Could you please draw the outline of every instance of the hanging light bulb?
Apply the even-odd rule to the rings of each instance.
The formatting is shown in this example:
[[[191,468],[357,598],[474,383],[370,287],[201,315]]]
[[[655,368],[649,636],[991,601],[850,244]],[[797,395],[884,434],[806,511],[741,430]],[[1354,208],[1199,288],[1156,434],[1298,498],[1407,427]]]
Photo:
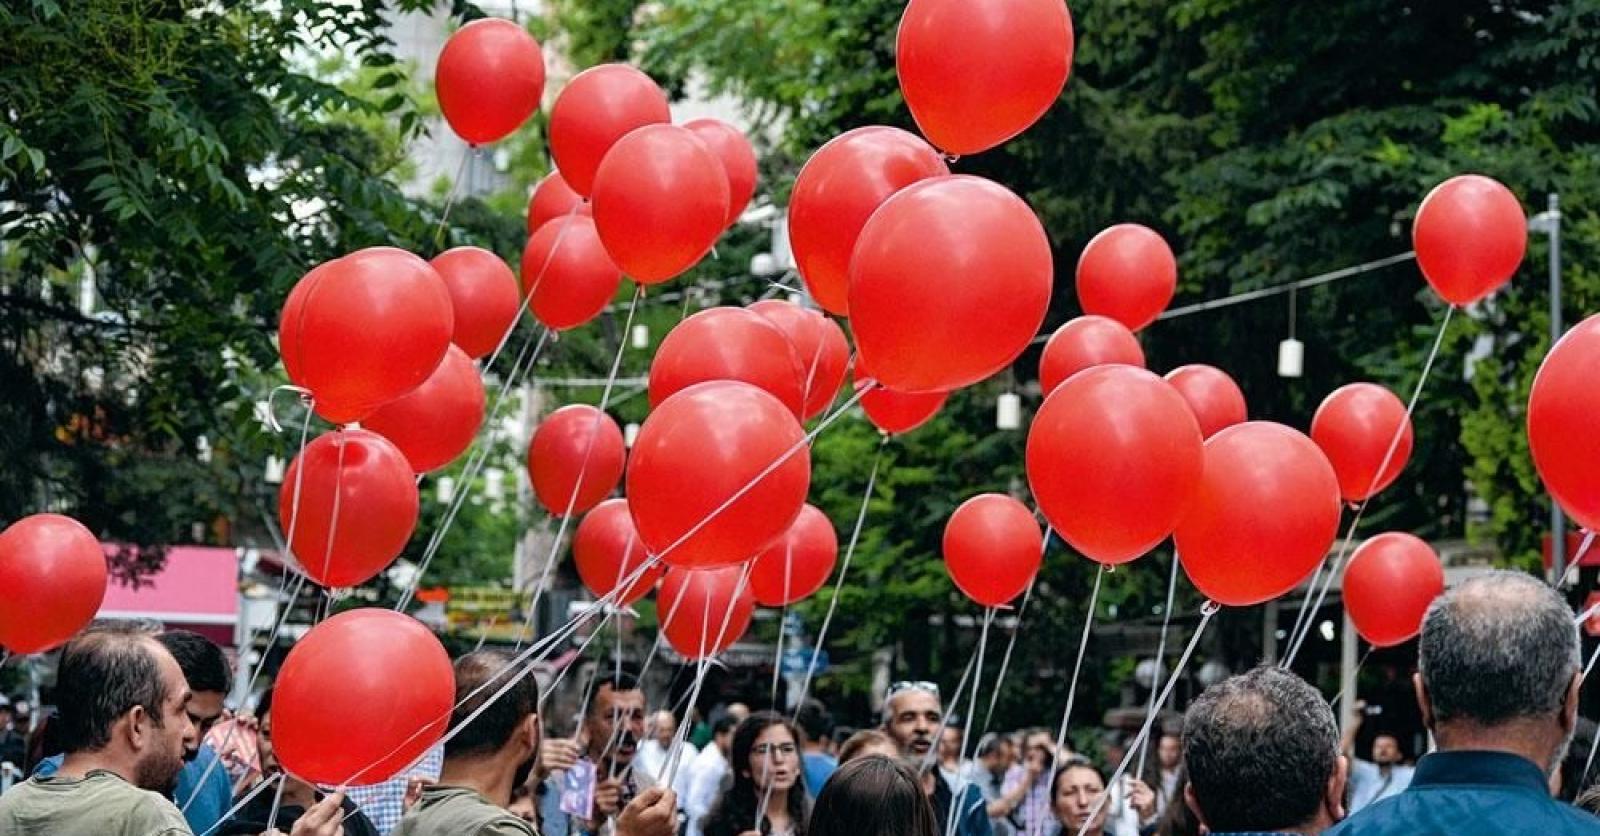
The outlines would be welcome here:
[[[1019,395],[1013,392],[1004,392],[997,397],[996,408],[996,427],[1001,430],[1016,430],[1021,428],[1021,400]]]
[[[630,344],[633,349],[640,350],[649,348],[649,330],[647,325],[643,324],[634,324],[630,331]]]
[[[1296,317],[1296,288],[1291,287],[1289,294],[1289,337],[1279,343],[1277,372],[1281,378],[1299,378],[1303,375],[1304,352],[1304,344],[1295,338]]]
[[[269,456],[265,462],[263,478],[267,484],[281,484],[284,477],[285,469],[285,463],[283,459],[277,456]]]
[[[630,422],[624,426],[624,440],[626,448],[631,449],[635,442],[640,431],[640,424]]]
[[[456,481],[454,477],[448,476],[442,476],[437,479],[435,486],[436,496],[436,500],[439,504],[444,505],[450,503],[454,496]]]

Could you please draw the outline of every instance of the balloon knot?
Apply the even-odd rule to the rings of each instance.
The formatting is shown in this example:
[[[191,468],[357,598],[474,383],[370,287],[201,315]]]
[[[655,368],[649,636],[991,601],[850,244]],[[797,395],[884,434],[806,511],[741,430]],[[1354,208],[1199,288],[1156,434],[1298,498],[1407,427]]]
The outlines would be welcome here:
[[[961,159],[961,155],[952,153],[944,153],[942,156],[947,165],[952,165],[956,163]]]
[[[1200,610],[1203,616],[1210,617],[1220,611],[1221,605],[1209,599],[1201,605]]]

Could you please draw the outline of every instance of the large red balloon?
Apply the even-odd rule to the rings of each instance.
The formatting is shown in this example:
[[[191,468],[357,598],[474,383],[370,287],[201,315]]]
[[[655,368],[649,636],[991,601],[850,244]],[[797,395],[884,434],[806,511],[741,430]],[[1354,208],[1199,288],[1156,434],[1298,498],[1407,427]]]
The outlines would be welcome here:
[[[286,358],[286,369],[296,371],[290,378],[313,393],[317,413],[338,424],[355,421],[422,384],[437,367],[452,339],[454,322],[450,292],[432,265],[409,252],[390,247],[368,248],[316,267],[303,278],[304,293],[292,293],[285,312],[294,321],[280,333],[280,350]]]
[[[1204,474],[1193,504],[1175,530],[1175,545],[1185,571],[1200,592],[1221,605],[1249,606],[1280,596],[1303,582],[1324,558],[1337,534],[1340,514],[1338,480],[1322,451],[1304,434],[1274,422],[1252,421],[1226,428],[1206,442]]]
[[[1526,250],[1527,218],[1517,197],[1498,181],[1479,175],[1459,175],[1435,187],[1420,204],[1413,229],[1413,242],[1420,268],[1428,282],[1441,297],[1453,305],[1465,305],[1488,296],[1511,279],[1521,263]]]
[[[1062,0],[910,0],[900,23],[896,46],[896,65],[900,86],[915,121],[931,142],[948,153],[967,154],[988,150],[1016,136],[1037,121],[1060,96],[1068,77],[1074,49],[1073,29],[1067,6]]]
[[[799,513],[810,485],[810,461],[803,430],[791,411],[773,396],[751,385],[735,381],[716,381],[694,385],[664,400],[646,419],[634,443],[625,487],[634,521],[647,548],[673,566],[705,567],[748,560],[784,533]],[[726,503],[720,514],[710,516]]]
[[[1345,607],[1358,632],[1373,645],[1383,647],[1401,644],[1419,633],[1422,621],[1430,604],[1444,591],[1444,574],[1438,556],[1426,542],[1408,533],[1386,532],[1370,538],[1356,550],[1343,577],[1342,590]]]
[[[590,592],[601,598],[608,595],[642,567],[648,559],[648,555],[637,534],[625,499],[615,498],[603,501],[587,514],[577,528],[572,547],[575,565],[581,581]],[[657,563],[642,572],[617,598],[615,605],[625,606],[638,601],[654,589],[665,570],[664,564]]]
[[[19,520],[0,533],[0,592],[9,603],[0,609],[0,646],[11,653],[24,654],[43,652],[67,640],[91,621],[101,604],[107,588],[107,560],[101,544],[89,530],[73,519],[56,514],[35,514]]]
[[[570,187],[558,170],[544,177],[535,188],[530,198],[527,213],[527,231],[530,236],[534,235],[540,227],[551,220],[571,214],[592,215],[592,209],[582,196]]]
[[[649,374],[649,399],[652,407],[660,405],[666,398],[696,383],[718,380],[738,380],[756,386],[778,398],[798,419],[803,415],[805,404],[805,371],[792,343],[772,321],[754,311],[733,307],[715,307],[698,312],[681,321],[663,339],[651,363]]]
[[[882,383],[900,391],[946,391],[975,383],[1006,367],[1020,355],[1038,331],[1048,307],[1053,279],[1052,254],[1043,226],[1025,202],[1000,185],[977,177],[959,175],[919,181],[892,196],[875,212],[861,233],[851,262],[849,295],[852,323],[859,351]]]
[[[754,194],[757,177],[757,162],[754,151],[749,141],[739,129],[721,120],[707,118],[686,122],[683,127],[698,136],[719,159],[728,178],[730,189],[730,198],[725,225],[730,226],[736,223]]]
[[[919,180],[950,174],[948,167],[938,152],[918,137],[897,128],[879,126],[856,128],[830,140],[811,156],[797,175],[791,194],[788,219],[790,243],[798,269],[811,295],[823,309],[839,316],[849,315],[848,284],[851,257],[862,229],[876,209],[895,192]]]
[[[575,404],[560,408],[549,414],[535,431],[528,450],[527,461],[532,486],[536,497],[549,513],[559,516],[586,512],[613,492],[623,474],[625,453],[623,436],[615,421],[596,407],[585,404]]]
[[[507,264],[496,254],[478,247],[464,246],[444,251],[430,262],[442,279],[451,298],[454,326],[452,341],[471,358],[481,358],[493,352],[512,325],[520,310],[517,281]]]
[[[657,600],[657,610],[661,621],[661,630],[673,648],[681,655],[692,660],[716,655],[735,643],[746,631],[753,615],[755,602],[742,567],[730,566],[696,569],[678,566],[666,571]]]
[[[1583,528],[1600,531],[1600,479],[1596,479],[1594,463],[1600,460],[1600,432],[1595,431],[1596,416],[1600,414],[1600,388],[1595,383],[1600,370],[1600,315],[1595,315],[1575,326],[1555,344],[1540,366],[1530,392],[1527,416],[1528,442],[1535,466],[1547,490]]]
[[[1313,417],[1309,434],[1327,456],[1338,477],[1342,496],[1351,503],[1364,500],[1384,489],[1395,480],[1408,461],[1413,445],[1413,431],[1405,406],[1391,391],[1372,383],[1354,383],[1339,388],[1327,396]],[[1384,465],[1392,444],[1394,449]]]
[[[569,186],[581,196],[590,196],[601,162],[613,145],[632,130],[646,125],[670,123],[671,114],[665,93],[649,76],[630,66],[622,64],[603,64],[580,72],[570,80],[557,98],[551,110],[549,130],[550,149],[556,164]]]
[[[1203,436],[1208,439],[1222,429],[1247,420],[1247,405],[1243,394],[1236,382],[1225,372],[1215,367],[1202,364],[1191,364],[1172,369],[1165,377],[1181,394],[1195,415]]]
[[[521,272],[523,291],[532,294],[530,307],[535,317],[549,328],[560,331],[583,325],[598,316],[614,298],[622,280],[622,272],[611,259],[600,239],[592,218],[583,216],[561,217],[542,226],[532,237],[522,256]]]
[[[908,433],[924,424],[936,415],[948,398],[949,392],[905,393],[877,386],[862,394],[859,403],[869,421],[882,432],[894,435]],[[872,378],[862,370],[859,360],[853,375],[855,390],[859,391]]]
[[[838,544],[836,531],[827,516],[813,505],[805,504],[788,530],[774,543],[755,557],[749,580],[755,600],[764,606],[773,607],[785,606],[809,597],[822,587],[833,570],[837,560]]]
[[[1087,315],[1071,320],[1059,327],[1047,341],[1040,360],[1039,377],[1042,392],[1047,395],[1063,382],[1077,372],[1094,366],[1111,363],[1145,367],[1145,357],[1137,338],[1121,323],[1103,316]]]
[[[363,608],[340,613],[313,627],[290,650],[275,680],[272,708],[273,750],[286,770],[300,779],[328,786],[362,786],[386,781],[417,760],[440,739],[447,727],[455,696],[453,668],[446,650],[427,627],[407,615],[380,608]]]
[[[672,278],[694,266],[709,251],[724,230],[729,201],[729,184],[720,161],[698,137],[685,129],[667,124],[642,127],[618,140],[602,162],[595,177],[593,197],[594,217],[600,237],[613,259],[626,275],[643,285],[656,284]]]
[[[358,586],[382,571],[400,554],[415,528],[419,511],[419,498],[414,471],[403,453],[385,437],[361,428],[324,434],[313,440],[290,464],[279,491],[279,520],[306,575],[318,584],[330,588]],[[299,497],[298,514],[294,502],[298,484]]]
[[[804,419],[808,420],[822,414],[832,403],[845,377],[849,363],[850,348],[843,331],[835,321],[817,311],[807,309],[788,301],[771,299],[752,303],[748,309],[766,318],[784,332],[794,347],[801,365],[805,397]]]
[[[1176,288],[1177,274],[1176,259],[1166,241],[1157,232],[1138,224],[1118,224],[1104,230],[1091,239],[1080,256],[1076,272],[1076,287],[1080,305],[1086,313],[1103,315],[1116,320],[1136,332],[1151,324],[1169,304]]]
[[[320,283],[322,277],[331,270],[338,259],[332,259],[315,266],[302,277],[291,289],[280,312],[278,342],[280,355],[288,378],[297,385],[306,378],[301,364],[302,344],[300,337],[300,327],[303,320],[304,302],[312,287]]]
[[[466,23],[449,38],[438,58],[435,80],[440,109],[453,130],[465,141],[474,145],[496,142],[515,131],[538,109],[545,85],[545,64],[539,44],[524,28],[508,19],[486,18]]]
[[[395,444],[406,457],[415,473],[427,473],[444,467],[469,448],[482,424],[486,405],[485,388],[476,366],[461,349],[451,346],[441,364],[424,384],[406,395],[379,408],[363,421],[363,428],[376,432]]]
[[[1143,369],[1123,364],[1092,367],[1073,376],[1047,396],[1033,421],[1027,440],[1026,467],[1031,489],[1045,518],[1070,545],[1091,559],[1106,564],[1122,564],[1143,555],[1167,537],[1189,509],[1202,474],[1203,442],[1196,420],[1180,394],[1166,381]]]
[[[951,578],[962,592],[979,604],[989,607],[1003,606],[1021,594],[1036,575],[1042,560],[1043,541],[1040,527],[1027,507],[1008,495],[989,493],[971,498],[958,507],[947,522],[943,536],[943,555]]]

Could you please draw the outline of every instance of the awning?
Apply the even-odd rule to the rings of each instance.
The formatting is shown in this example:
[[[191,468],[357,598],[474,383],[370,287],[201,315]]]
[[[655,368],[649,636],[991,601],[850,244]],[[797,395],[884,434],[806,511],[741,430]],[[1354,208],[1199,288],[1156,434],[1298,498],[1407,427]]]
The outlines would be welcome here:
[[[114,577],[108,580],[107,592],[98,614],[99,618],[148,619],[158,621],[169,627],[187,628],[232,645],[233,632],[239,616],[238,553],[234,548],[175,546],[168,549],[164,566],[160,572],[144,577],[137,588],[126,585]]]

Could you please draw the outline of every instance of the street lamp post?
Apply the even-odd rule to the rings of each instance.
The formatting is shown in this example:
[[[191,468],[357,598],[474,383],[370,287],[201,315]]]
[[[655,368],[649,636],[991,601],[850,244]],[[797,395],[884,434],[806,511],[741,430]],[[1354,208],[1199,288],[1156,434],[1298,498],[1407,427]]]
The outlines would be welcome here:
[[[1563,328],[1560,240],[1561,216],[1558,194],[1552,193],[1547,196],[1547,209],[1529,220],[1529,230],[1547,233],[1549,244],[1548,269],[1549,282],[1549,332],[1552,346],[1560,338]],[[1551,540],[1551,582],[1559,585],[1566,573],[1566,545],[1564,512],[1552,495],[1550,512]]]

